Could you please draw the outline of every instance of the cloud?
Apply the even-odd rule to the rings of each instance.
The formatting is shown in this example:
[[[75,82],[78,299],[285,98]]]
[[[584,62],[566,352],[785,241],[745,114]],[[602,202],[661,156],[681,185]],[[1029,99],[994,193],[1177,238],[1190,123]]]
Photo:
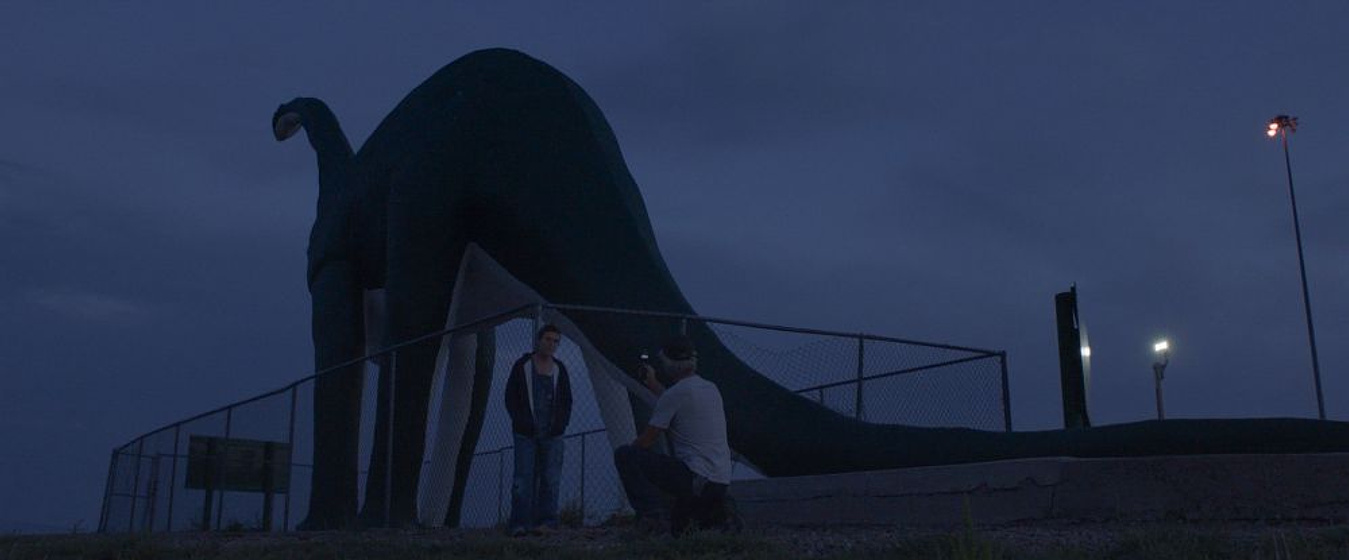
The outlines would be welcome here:
[[[72,320],[87,323],[117,324],[121,325],[136,324],[148,319],[152,314],[150,306],[133,300],[89,292],[67,291],[33,290],[26,299],[32,304],[50,313]]]

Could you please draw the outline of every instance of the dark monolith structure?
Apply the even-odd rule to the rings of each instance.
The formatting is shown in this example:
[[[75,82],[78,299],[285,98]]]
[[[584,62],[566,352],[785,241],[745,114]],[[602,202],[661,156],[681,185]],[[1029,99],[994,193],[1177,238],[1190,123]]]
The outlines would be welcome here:
[[[1076,285],[1068,291],[1055,294],[1055,304],[1059,354],[1062,408],[1065,428],[1086,428],[1092,425],[1088,414],[1084,364],[1088,350],[1083,339],[1083,331],[1078,312]]]

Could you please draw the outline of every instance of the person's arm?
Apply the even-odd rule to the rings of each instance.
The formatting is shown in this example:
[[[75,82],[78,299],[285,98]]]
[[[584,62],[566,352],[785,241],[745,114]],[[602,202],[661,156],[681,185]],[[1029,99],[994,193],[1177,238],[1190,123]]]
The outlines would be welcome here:
[[[573,406],[573,399],[569,372],[561,361],[557,361],[558,365],[558,370],[557,375],[559,375],[557,388],[559,393],[558,398],[558,417],[560,421],[558,428],[564,433],[569,422]]]
[[[515,374],[517,368],[513,367],[509,374],[504,392],[504,402],[505,408],[512,422],[517,421],[517,408],[516,403],[512,400],[516,393],[519,380]]]
[[[646,427],[633,444],[644,449],[649,448],[669,427],[672,420],[682,406],[684,401],[687,397],[687,393],[672,392],[661,395],[657,400]],[[664,387],[654,379],[647,367],[648,374],[647,379],[664,394]]]
[[[665,430],[664,429],[648,425],[632,444],[643,449],[649,449]]]
[[[657,380],[654,369],[648,365],[644,364],[640,366],[639,372],[642,378],[643,384],[654,394],[658,397],[663,394],[666,389],[664,385]]]

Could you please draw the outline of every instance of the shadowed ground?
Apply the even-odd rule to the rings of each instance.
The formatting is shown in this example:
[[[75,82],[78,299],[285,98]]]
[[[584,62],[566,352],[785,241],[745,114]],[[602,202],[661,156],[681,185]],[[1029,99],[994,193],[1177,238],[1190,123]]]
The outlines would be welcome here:
[[[449,559],[558,559],[613,560],[635,558],[699,559],[728,558],[779,560],[790,558],[854,559],[953,559],[972,558],[1033,559],[1140,559],[1220,558],[1243,559],[1276,558],[1343,558],[1349,555],[1349,528],[1320,525],[1230,523],[1220,524],[1051,525],[955,531],[934,531],[892,527],[852,527],[824,529],[756,529],[741,535],[701,534],[678,540],[662,535],[652,536],[624,526],[561,530],[555,534],[512,539],[492,530],[466,530],[413,532],[317,533],[278,535],[228,534],[121,537],[85,535],[0,537],[0,557],[6,560],[99,558],[140,559],[163,558],[191,558],[205,560],[327,559],[412,560]]]

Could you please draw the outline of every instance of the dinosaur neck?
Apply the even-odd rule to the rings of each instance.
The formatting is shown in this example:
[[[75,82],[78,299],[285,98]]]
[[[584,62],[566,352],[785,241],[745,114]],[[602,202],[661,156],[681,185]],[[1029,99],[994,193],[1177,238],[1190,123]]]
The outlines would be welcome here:
[[[313,98],[300,98],[291,103],[291,108],[301,115],[307,137],[317,156],[321,197],[347,193],[351,185],[354,156],[353,150],[336,117],[323,101]]]
[[[278,109],[277,115],[294,113],[299,115],[302,127],[316,155],[319,175],[319,193],[314,223],[311,229],[308,253],[309,266],[308,275],[312,290],[326,267],[333,263],[346,263],[339,267],[344,282],[356,283],[354,264],[357,256],[351,244],[352,234],[349,218],[355,198],[359,196],[359,184],[353,151],[334,114],[323,101],[313,98],[297,98]],[[333,305],[344,306],[350,304],[343,300]]]

